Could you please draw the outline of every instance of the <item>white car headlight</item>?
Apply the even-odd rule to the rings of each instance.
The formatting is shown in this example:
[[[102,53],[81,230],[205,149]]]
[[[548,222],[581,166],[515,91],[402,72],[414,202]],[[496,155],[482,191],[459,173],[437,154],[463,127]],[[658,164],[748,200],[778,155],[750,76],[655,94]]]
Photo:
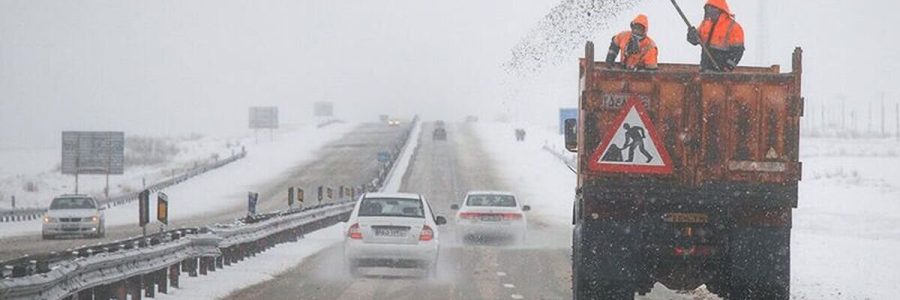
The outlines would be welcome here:
[[[91,222],[97,224],[99,223],[100,219],[98,216],[94,216],[91,218]]]
[[[43,222],[46,224],[55,222],[56,221],[55,218],[52,218],[48,216],[44,216],[43,218]]]

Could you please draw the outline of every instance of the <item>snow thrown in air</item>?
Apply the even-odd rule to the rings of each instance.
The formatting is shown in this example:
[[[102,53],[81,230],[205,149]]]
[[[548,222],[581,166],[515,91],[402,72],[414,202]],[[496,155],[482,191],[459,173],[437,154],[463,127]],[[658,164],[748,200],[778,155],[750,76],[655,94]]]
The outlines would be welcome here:
[[[564,0],[550,11],[512,50],[512,57],[503,66],[506,71],[516,77],[526,77],[532,74],[540,72],[543,68],[557,64],[568,58],[568,54],[582,46],[594,34],[608,26],[610,21],[614,19],[622,12],[635,6],[640,1],[636,0]]]

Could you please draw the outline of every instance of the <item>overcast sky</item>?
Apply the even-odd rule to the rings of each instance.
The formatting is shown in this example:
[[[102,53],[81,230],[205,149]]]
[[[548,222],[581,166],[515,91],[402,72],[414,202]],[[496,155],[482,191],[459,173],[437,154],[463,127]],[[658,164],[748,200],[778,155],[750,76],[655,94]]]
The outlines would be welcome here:
[[[282,122],[300,122],[310,117],[313,101],[335,101],[338,116],[358,120],[375,120],[379,114],[406,115],[418,113],[430,119],[457,120],[470,113],[489,120],[499,116],[552,124],[559,106],[575,106],[577,94],[577,61],[584,41],[564,61],[512,83],[500,66],[509,59],[513,48],[560,0],[472,0],[436,1],[407,0],[275,1],[128,1],[0,0],[0,147],[58,147],[60,130],[124,130],[128,134],[234,133],[247,129],[247,106],[279,105]],[[759,0],[729,1],[746,31],[748,48],[743,65],[781,64],[788,72],[793,46],[805,47],[804,96],[815,106],[845,94],[852,102],[867,103],[885,92],[892,104],[900,99],[897,51],[900,41],[897,1],[838,1],[766,0],[768,8],[760,11]],[[650,34],[660,47],[660,61],[697,63],[700,50],[684,42],[685,28],[667,0],[644,0],[619,15],[612,28],[598,28],[595,39],[602,53],[613,33],[624,30],[637,11],[650,16]],[[701,20],[703,0],[680,0],[692,23]]]

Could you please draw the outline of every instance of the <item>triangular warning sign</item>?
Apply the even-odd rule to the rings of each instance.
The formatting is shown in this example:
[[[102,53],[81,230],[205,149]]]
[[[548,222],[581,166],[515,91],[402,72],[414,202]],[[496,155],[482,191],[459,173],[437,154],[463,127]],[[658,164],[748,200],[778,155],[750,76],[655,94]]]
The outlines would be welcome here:
[[[653,174],[669,174],[673,172],[671,159],[640,100],[632,96],[625,104],[616,119],[611,123],[612,127],[608,129],[599,146],[591,156],[588,168],[594,171]]]

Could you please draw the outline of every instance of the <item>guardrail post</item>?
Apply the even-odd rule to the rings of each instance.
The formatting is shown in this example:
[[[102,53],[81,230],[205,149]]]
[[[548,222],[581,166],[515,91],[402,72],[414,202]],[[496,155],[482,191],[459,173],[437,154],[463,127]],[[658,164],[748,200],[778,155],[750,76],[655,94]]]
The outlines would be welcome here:
[[[142,285],[141,276],[138,275],[131,278],[127,279],[128,289],[129,290],[128,294],[130,294],[132,300],[141,300],[143,296],[142,291]]]
[[[102,285],[94,288],[93,287],[94,293],[94,299],[100,299],[107,300],[112,298],[112,295],[111,290],[112,286],[110,285]]]
[[[199,273],[198,271],[200,258],[198,257],[192,257],[194,258],[190,258],[189,267],[189,277],[196,277],[200,274]]]
[[[159,293],[164,294],[168,294],[168,279],[167,272],[168,268],[163,268],[156,272],[156,277],[158,281],[159,291]]]
[[[208,266],[208,259],[205,257],[202,257],[198,258],[199,262],[199,274],[202,275],[207,275],[209,267]]]
[[[224,268],[224,259],[225,259],[224,255],[220,255],[220,256],[215,257],[215,262],[216,267],[220,269]]]
[[[128,288],[127,279],[125,280],[121,280],[114,283],[112,289],[113,289],[114,297],[117,300],[127,300]]]
[[[93,290],[94,289],[90,288],[78,292],[77,295],[78,300],[93,300]]]
[[[207,262],[208,267],[209,265],[209,271],[211,272],[215,272],[216,270],[216,259],[218,258],[214,257],[210,256],[211,257],[204,257],[204,258]]]
[[[155,277],[153,273],[149,273],[151,274],[141,275],[144,286],[145,297],[149,298],[153,298],[155,297],[156,289]]]
[[[230,266],[233,253],[232,252],[232,248],[234,247],[223,248],[222,250],[223,266]]]
[[[180,263],[175,263],[174,265],[170,266],[169,271],[169,280],[173,288],[178,288],[179,286],[179,278],[181,270]]]

